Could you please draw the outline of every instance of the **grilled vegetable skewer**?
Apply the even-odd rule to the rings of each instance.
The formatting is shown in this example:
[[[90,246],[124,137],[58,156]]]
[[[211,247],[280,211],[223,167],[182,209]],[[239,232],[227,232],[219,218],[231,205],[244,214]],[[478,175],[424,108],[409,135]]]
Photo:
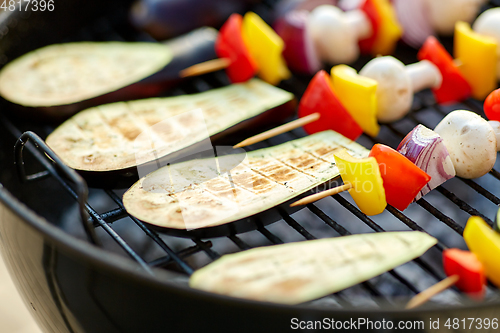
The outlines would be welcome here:
[[[180,74],[182,76],[194,76],[221,69],[225,69],[228,76],[233,83],[245,82],[258,73],[260,78],[269,83],[274,85],[278,84],[281,80],[289,78],[291,74],[288,69],[282,55],[284,46],[283,41],[258,15],[252,12],[247,12],[243,18],[238,14],[232,14],[221,28],[216,41],[215,48],[219,60],[214,61],[212,60],[207,64],[197,64],[183,70]]]
[[[407,135],[398,148],[402,157],[419,170],[429,171],[435,180],[424,188],[431,178],[426,174],[429,178],[424,182],[419,184],[418,190],[406,198],[404,194],[410,194],[409,188],[405,188],[408,182],[401,182],[398,177],[409,174],[406,172],[395,172],[390,168],[396,164],[392,160],[381,161],[386,168],[385,172],[381,172],[384,177],[384,188],[387,189],[398,185],[403,188],[394,191],[393,199],[389,199],[388,203],[403,211],[412,201],[417,200],[434,188],[455,175],[464,178],[478,178],[491,170],[496,160],[497,150],[497,144],[496,133],[489,123],[473,112],[457,110],[450,113],[436,126],[436,134],[420,125]],[[355,187],[349,190],[351,194],[363,213],[369,215],[381,210],[373,210],[365,208],[370,203],[368,199],[361,197],[358,192],[366,189]],[[329,192],[324,193],[304,198],[292,205],[306,204],[328,196]],[[354,174],[359,168],[352,168],[342,175],[344,180]],[[373,156],[382,146],[376,144],[370,155]],[[411,176],[409,180],[417,180],[416,176]],[[392,179],[388,177],[395,177],[398,179]],[[416,186],[410,189],[416,189]]]
[[[445,249],[443,252],[443,264],[445,272],[448,277],[413,297],[406,305],[406,309],[411,309],[422,305],[434,296],[455,285],[459,289],[464,292],[470,297],[476,300],[483,300],[485,293],[486,279],[484,265],[473,252],[465,251],[454,248],[452,249]]]
[[[232,82],[243,82],[257,73],[264,80],[275,85],[290,75],[283,59],[284,56],[291,67],[299,72],[314,73],[321,67],[321,61],[332,63],[350,63],[357,59],[361,49],[364,53],[383,54],[391,54],[401,34],[401,30],[388,0],[367,0],[357,9],[345,13],[333,5],[322,5],[316,8],[310,13],[304,12],[290,12],[276,24],[276,33],[254,13],[248,12],[242,20],[240,14],[233,14],[221,28],[216,46],[217,56],[228,60],[192,67],[182,71],[181,75],[193,76],[225,68],[228,75]]]
[[[347,186],[341,187],[349,192],[362,212],[368,215],[375,215],[381,213],[385,208],[387,203],[401,210],[406,209],[418,193],[429,181],[431,177],[402,155],[393,149],[384,145],[376,144],[371,151],[368,159],[362,160],[354,158],[345,152],[335,154],[335,159],[339,167],[343,181]],[[294,206],[307,204],[329,196],[331,192],[340,188],[336,188],[299,200],[291,205]],[[400,179],[403,175],[404,180]]]

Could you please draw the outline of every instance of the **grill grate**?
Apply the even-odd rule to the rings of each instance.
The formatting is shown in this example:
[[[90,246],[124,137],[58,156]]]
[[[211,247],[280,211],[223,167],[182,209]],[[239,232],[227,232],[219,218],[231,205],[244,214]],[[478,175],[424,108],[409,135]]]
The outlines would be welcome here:
[[[218,245],[226,240],[239,250],[245,250],[262,245],[262,241],[245,240],[245,234],[233,234],[225,238],[217,238],[208,240],[192,237],[189,245],[177,250],[169,242],[172,238],[160,234],[135,218],[128,215],[117,192],[113,190],[98,190],[110,198],[114,206],[101,214],[88,203],[86,187],[75,173],[70,171],[52,154],[43,141],[36,134],[28,132],[23,134],[11,121],[5,119],[4,124],[11,134],[19,139],[16,146],[16,161],[21,178],[26,182],[33,182],[52,177],[75,199],[79,202],[83,224],[89,240],[99,245],[105,236],[96,237],[96,230],[102,229],[112,241],[119,245],[124,253],[137,262],[146,273],[155,275],[153,267],[176,269],[189,276],[194,270],[192,258],[202,253],[210,261],[218,259],[222,254],[235,251],[222,248]],[[299,214],[314,218],[313,222],[303,219],[299,222],[296,218],[279,209],[282,220],[266,227],[261,222],[256,231],[269,244],[281,244],[294,237],[292,241],[316,239],[315,230],[310,224],[316,223],[341,236],[357,233],[349,230],[356,221],[375,232],[382,232],[395,227],[390,223],[398,222],[397,230],[407,229],[431,233],[427,220],[453,230],[455,234],[462,235],[464,226],[456,220],[465,222],[464,215],[480,215],[492,226],[492,221],[480,212],[485,209],[473,207],[456,193],[470,189],[476,196],[496,205],[500,205],[500,198],[475,180],[460,179],[451,185],[447,183],[437,188],[432,198],[423,198],[411,207],[414,214],[403,213],[389,205],[383,219],[367,217],[351,202],[348,195],[340,194],[306,206]],[[435,104],[431,95],[427,90],[416,95],[412,112],[402,121],[382,126],[381,135],[375,140],[365,135],[360,140],[367,148],[378,141],[393,147],[419,122],[432,129],[436,123],[436,117],[441,118],[451,110],[464,108],[483,114],[481,103],[471,100],[446,108]],[[395,269],[383,274],[381,279],[370,280],[352,288],[336,293],[328,297],[340,307],[356,305],[350,298],[353,289],[376,306],[393,302],[393,296],[412,296],[425,288],[404,270]],[[109,19],[101,20],[80,32],[75,39],[88,40],[152,40],[149,36],[123,27],[120,20]],[[442,251],[451,245],[442,237],[437,236],[440,242],[430,250],[435,258],[423,256],[410,262],[411,271],[428,276],[427,285],[433,284],[445,277],[438,258]],[[163,254],[152,261],[139,254],[121,234],[119,225],[131,220]],[[195,79],[168,93],[168,96],[204,91],[229,84],[226,76],[220,72]],[[23,150],[25,146],[45,170],[29,175],[24,174]],[[294,77],[281,85],[299,97],[305,89],[310,78]],[[300,129],[249,147],[253,150],[304,136]],[[460,302],[460,292],[453,288],[448,292],[451,302]],[[443,198],[447,201],[446,210],[436,208],[436,202]],[[500,172],[495,169],[489,172],[493,180],[500,181]],[[381,281],[385,279],[396,287],[388,292]],[[292,235],[272,231],[278,224]],[[489,283],[488,292],[496,291],[495,287]],[[346,215],[349,219],[339,223]],[[492,0],[491,5],[499,5]],[[428,116],[433,113],[434,119]],[[438,200],[431,200],[441,196]]]

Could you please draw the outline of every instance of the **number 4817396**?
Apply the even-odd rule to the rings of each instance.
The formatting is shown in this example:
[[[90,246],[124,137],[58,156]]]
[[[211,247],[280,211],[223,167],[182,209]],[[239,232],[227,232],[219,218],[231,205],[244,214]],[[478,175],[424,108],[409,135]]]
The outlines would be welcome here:
[[[474,329],[478,330],[485,329],[489,329],[491,328],[495,330],[499,328],[498,318],[488,319],[490,318],[461,318],[463,319],[455,318],[448,318],[444,325],[446,327],[449,329],[453,329],[458,330],[456,329],[470,330]]]
[[[55,8],[54,4],[54,0],[4,0],[1,2],[0,9],[4,11],[13,11],[17,10],[22,11],[29,11],[27,10],[36,11],[53,11]]]

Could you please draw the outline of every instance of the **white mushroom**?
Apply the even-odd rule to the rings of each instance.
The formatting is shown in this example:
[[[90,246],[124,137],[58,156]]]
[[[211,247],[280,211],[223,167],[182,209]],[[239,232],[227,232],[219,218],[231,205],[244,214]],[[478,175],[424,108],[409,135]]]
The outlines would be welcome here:
[[[495,38],[497,41],[497,77],[500,81],[500,8],[494,8],[487,10],[480,15],[479,15],[473,25],[473,30],[481,34],[489,36]]]
[[[321,5],[316,8],[310,13],[308,21],[308,26],[311,38],[321,59],[326,62],[333,64],[354,62],[359,57],[359,50],[358,41],[371,35],[372,33],[372,27],[366,15],[361,10],[356,10],[345,12],[334,6],[330,5]]]
[[[459,21],[472,22],[476,16],[482,4],[483,4],[488,0],[426,0],[426,3],[430,20],[433,27],[438,34],[449,35],[453,34],[455,23]]]
[[[442,77],[437,67],[430,62],[425,60],[405,67],[403,63],[391,56],[385,56],[376,58],[367,63],[361,70],[359,74],[373,79],[378,82],[377,91],[377,117],[380,122],[390,122],[395,121],[403,117],[411,108],[414,93],[426,88],[435,87],[439,87],[442,81]]]
[[[492,120],[494,121],[488,121],[488,122],[494,130],[497,141],[497,151],[500,151],[500,122],[498,121]]]
[[[495,132],[491,125],[484,119],[472,111],[458,110],[450,113],[436,126],[435,131],[442,137],[450,155],[456,171],[457,176],[470,179],[480,177],[489,172],[493,167],[495,163],[497,154],[497,141]]]

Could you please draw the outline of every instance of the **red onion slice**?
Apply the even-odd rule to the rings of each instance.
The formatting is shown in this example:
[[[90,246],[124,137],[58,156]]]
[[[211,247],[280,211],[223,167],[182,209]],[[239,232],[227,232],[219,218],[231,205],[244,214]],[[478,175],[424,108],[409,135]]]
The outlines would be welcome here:
[[[312,39],[308,30],[308,12],[304,10],[300,10],[298,11],[292,11],[288,13],[281,19],[276,22],[275,30],[285,43],[285,48],[283,52],[283,55],[288,65],[292,71],[308,74],[315,74],[321,67],[321,63],[316,52]]]
[[[402,140],[397,149],[402,154],[424,171],[431,176],[431,180],[423,188],[417,195],[414,200],[416,201],[436,187],[455,176],[455,170],[451,159],[447,149],[440,135],[422,125],[418,125]]]
[[[404,33],[402,37],[402,40],[409,45],[415,48],[419,48],[424,43],[428,36],[436,34],[429,19],[429,14],[424,0],[394,0],[393,4],[396,11],[399,22],[403,27]]]

